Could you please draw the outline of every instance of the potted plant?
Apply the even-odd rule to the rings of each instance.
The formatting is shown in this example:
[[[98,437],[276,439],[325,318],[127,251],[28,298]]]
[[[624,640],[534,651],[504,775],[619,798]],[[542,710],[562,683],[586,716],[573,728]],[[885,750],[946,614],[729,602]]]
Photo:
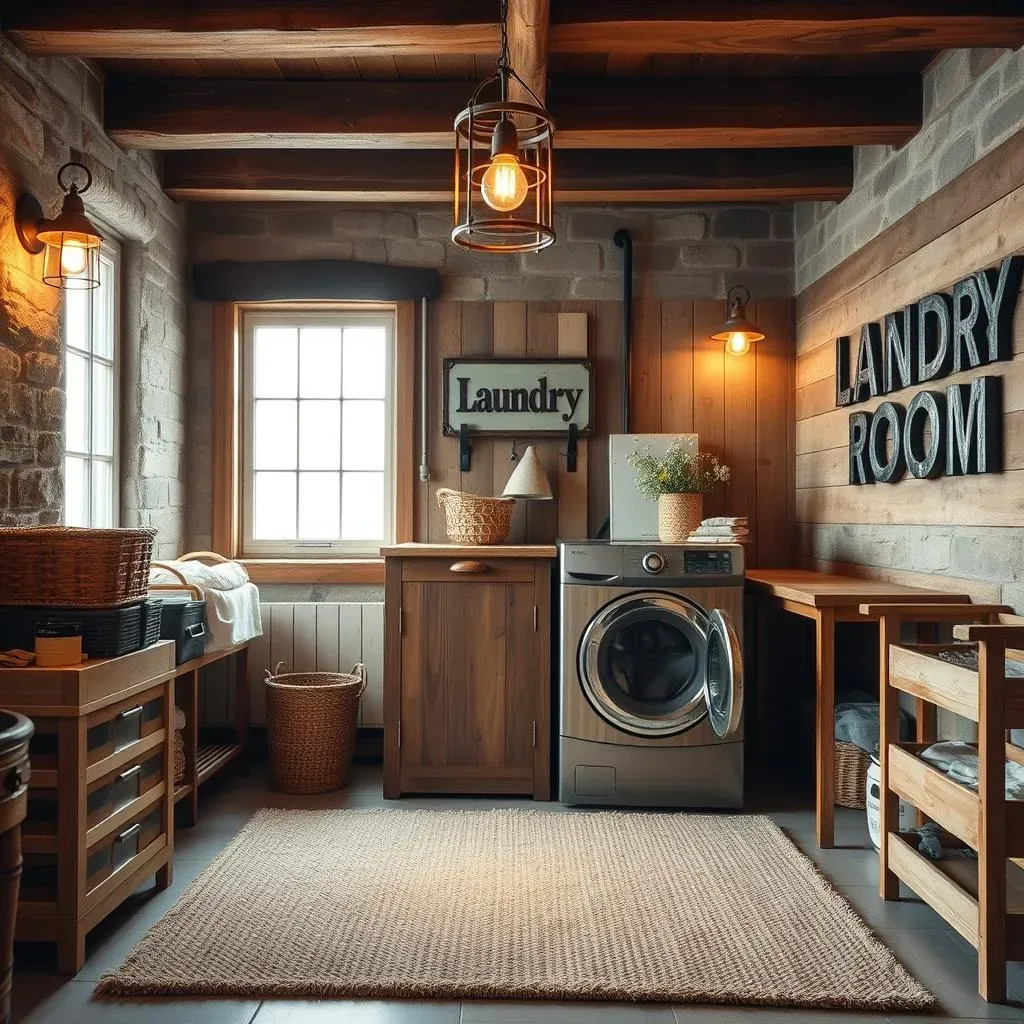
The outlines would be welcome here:
[[[681,439],[671,444],[664,457],[657,457],[648,450],[634,449],[627,459],[636,472],[636,486],[641,495],[658,502],[659,537],[662,543],[681,543],[699,526],[703,516],[703,494],[716,486],[729,480],[731,470],[710,452],[689,452]]]

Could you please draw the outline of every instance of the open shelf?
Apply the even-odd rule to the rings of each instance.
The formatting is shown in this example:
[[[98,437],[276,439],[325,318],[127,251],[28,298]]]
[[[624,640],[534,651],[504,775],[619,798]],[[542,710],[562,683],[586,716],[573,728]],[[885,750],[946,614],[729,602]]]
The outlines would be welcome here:
[[[190,794],[192,790],[192,786],[185,783],[175,785],[173,798],[175,804]]]
[[[198,749],[196,760],[196,772],[197,784],[201,784],[224,766],[242,753],[243,749],[242,745],[238,743],[221,743],[217,744],[201,744]]]

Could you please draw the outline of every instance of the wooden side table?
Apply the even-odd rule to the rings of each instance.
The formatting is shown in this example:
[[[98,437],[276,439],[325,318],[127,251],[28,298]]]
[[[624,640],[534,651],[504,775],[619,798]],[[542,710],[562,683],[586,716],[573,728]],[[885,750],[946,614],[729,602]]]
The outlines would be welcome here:
[[[834,791],[835,631],[836,623],[845,621],[878,622],[878,617],[862,613],[860,605],[906,602],[917,604],[970,603],[969,595],[928,590],[880,581],[820,573],[811,570],[788,569],[784,570],[751,570],[745,576],[751,590],[784,611],[812,620],[815,624],[816,706],[816,836],[819,848],[831,848],[834,844]]]

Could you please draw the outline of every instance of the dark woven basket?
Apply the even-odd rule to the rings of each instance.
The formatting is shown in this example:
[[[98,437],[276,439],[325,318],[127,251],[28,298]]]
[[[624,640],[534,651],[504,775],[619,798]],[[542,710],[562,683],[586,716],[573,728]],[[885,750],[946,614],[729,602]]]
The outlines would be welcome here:
[[[113,607],[141,601],[146,597],[153,541],[156,531],[151,529],[90,529],[67,527],[0,528],[0,592],[6,605],[43,605],[84,608]]]
[[[355,665],[349,674],[324,672],[279,674],[281,662],[273,675],[268,671],[265,683],[267,733],[273,789],[288,793],[321,793],[341,788],[348,784],[354,752],[359,703],[366,686],[366,670],[362,664]]]
[[[834,787],[835,803],[840,806],[856,809],[866,809],[866,777],[871,758],[869,754],[854,744],[835,740],[835,764]]]

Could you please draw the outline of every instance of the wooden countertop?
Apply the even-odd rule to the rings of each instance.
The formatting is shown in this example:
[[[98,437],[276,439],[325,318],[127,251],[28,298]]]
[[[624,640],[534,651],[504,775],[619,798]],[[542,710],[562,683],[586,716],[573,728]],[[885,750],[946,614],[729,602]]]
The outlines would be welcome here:
[[[814,607],[846,607],[872,602],[884,602],[905,598],[924,603],[969,603],[971,598],[966,594],[920,588],[876,580],[829,574],[799,569],[777,569],[773,570],[751,570],[746,573],[747,582],[755,589],[785,600]]]
[[[495,558],[544,558],[553,559],[557,557],[557,548],[552,545],[473,545],[451,544],[432,544],[410,542],[381,548],[381,555],[385,557],[453,557],[497,559]]]

